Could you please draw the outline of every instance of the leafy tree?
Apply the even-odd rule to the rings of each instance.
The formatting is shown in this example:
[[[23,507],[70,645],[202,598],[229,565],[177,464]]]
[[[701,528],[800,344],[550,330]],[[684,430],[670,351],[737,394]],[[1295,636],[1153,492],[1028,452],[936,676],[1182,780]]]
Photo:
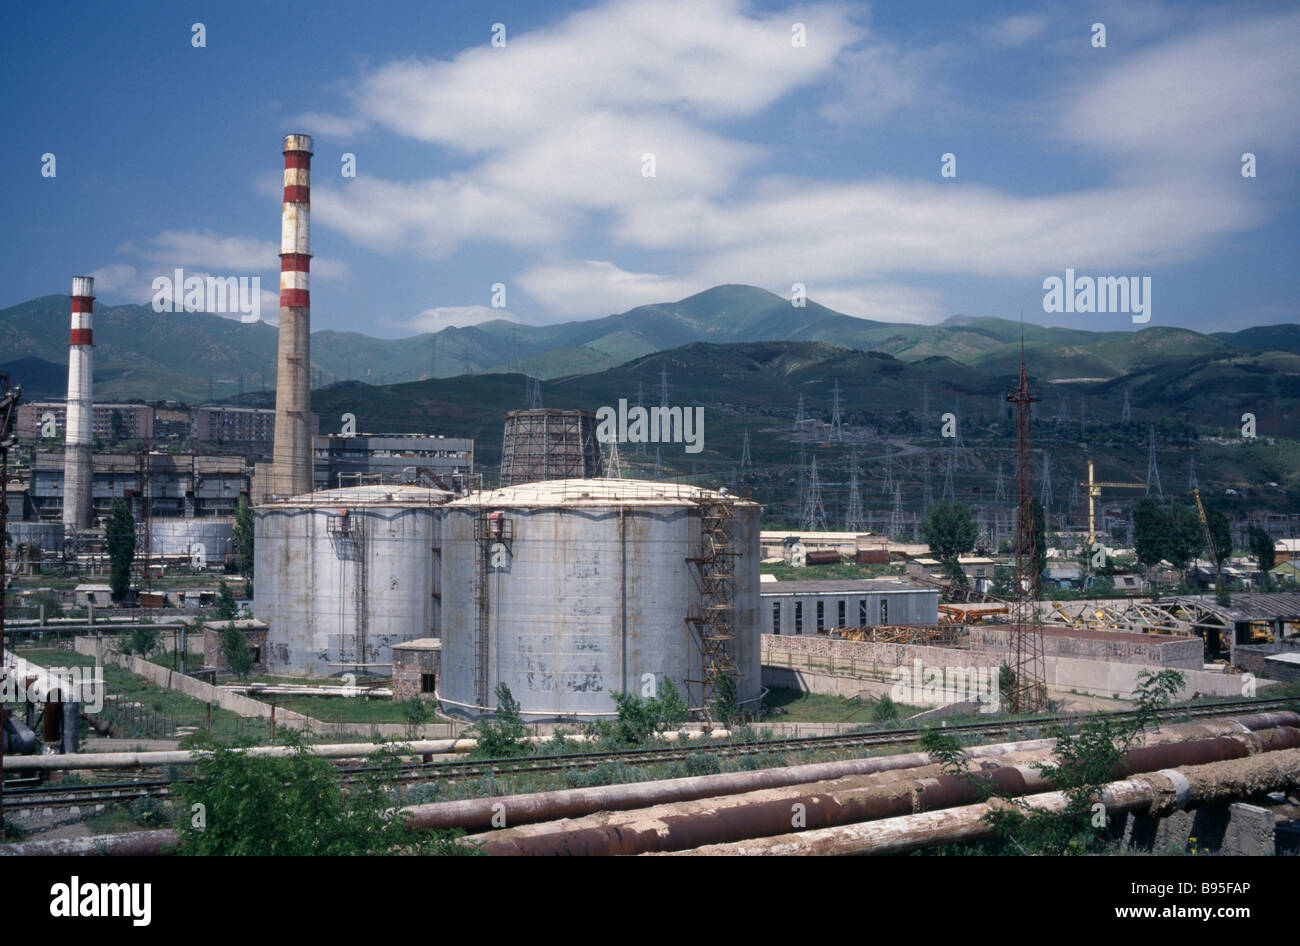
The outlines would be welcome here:
[[[1212,544],[1212,548],[1207,550],[1217,568],[1221,568],[1224,563],[1229,559],[1233,551],[1233,545],[1229,520],[1223,513],[1216,509],[1206,508],[1206,518]]]
[[[688,718],[689,710],[684,700],[670,678],[665,677],[654,697],[642,698],[635,694],[616,692],[611,694],[618,711],[618,719],[615,725],[615,736],[623,743],[633,745],[645,742],[656,733],[673,729]]]
[[[130,632],[122,639],[119,645],[119,653],[139,656],[144,658],[158,649],[161,633],[158,628],[145,625],[131,627]]]
[[[237,628],[232,620],[227,625],[223,632],[222,651],[228,671],[242,679],[246,678],[254,665],[254,655],[247,642],[247,637],[245,632]]]
[[[113,502],[105,527],[105,540],[106,550],[110,560],[110,591],[113,598],[118,601],[127,594],[130,588],[130,571],[136,547],[135,528],[134,520],[129,507],[125,500],[117,499]]]
[[[416,729],[427,721],[434,714],[429,702],[416,695],[410,698],[402,703],[401,707],[403,716],[408,726],[408,735],[414,736]]]
[[[1160,714],[1184,686],[1184,676],[1176,670],[1139,673],[1134,695],[1134,716],[1117,719],[1100,716],[1089,717],[1075,733],[1056,726],[1050,731],[1055,740],[1054,761],[1033,764],[1067,798],[1066,808],[1060,814],[1027,807],[1021,798],[984,816],[1006,848],[1004,852],[1057,855],[1093,853],[1104,839],[1104,833],[1096,826],[1097,804],[1103,786],[1126,773],[1122,759],[1147,727],[1160,725]]]
[[[1276,565],[1275,543],[1272,537],[1267,531],[1256,525],[1251,525],[1248,530],[1247,541],[1250,554],[1261,571],[1266,574]]]
[[[522,718],[520,705],[505,683],[499,683],[494,691],[497,703],[495,721],[484,717],[476,723],[472,730],[478,743],[474,754],[484,758],[503,758],[527,754],[532,747],[526,740],[527,730]]]
[[[967,505],[944,500],[933,507],[921,527],[922,537],[936,556],[942,559],[956,559],[959,555],[972,550],[979,531]]]
[[[745,717],[740,705],[737,683],[733,676],[725,674],[719,678],[715,687],[715,698],[713,713],[717,720],[725,727],[729,727],[736,721]],[[684,720],[688,714],[688,709],[670,680],[665,680],[665,693],[661,695],[661,717],[680,715],[680,719]],[[676,703],[680,703],[680,710],[675,706],[664,707],[663,700],[667,693],[669,687]]]
[[[943,575],[956,586],[963,587],[968,586],[969,582],[967,577],[959,562],[956,558],[945,558],[941,560],[941,567]]]
[[[254,541],[255,531],[253,514],[246,495],[241,495],[233,526],[235,558],[237,571],[245,580],[246,584],[254,578]]]
[[[893,722],[899,719],[900,713],[898,706],[888,694],[882,694],[872,704],[872,722],[883,723]]]
[[[1166,512],[1166,528],[1165,557],[1178,569],[1185,570],[1193,559],[1203,550],[1204,542],[1198,515],[1191,507],[1185,504],[1173,504]]]
[[[1010,597],[1014,595],[1014,576],[1010,567],[1002,565],[996,565],[994,569],[994,578],[989,590],[990,594],[996,597]]]
[[[216,603],[214,608],[216,616],[219,620],[232,620],[237,616],[238,610],[232,592],[223,578],[219,583]]]
[[[1155,500],[1149,497],[1144,497],[1135,503],[1133,509],[1134,531],[1134,548],[1138,561],[1144,566],[1149,567],[1158,564],[1165,556],[1165,546],[1166,524],[1164,511]]]
[[[328,760],[312,755],[302,743],[291,741],[295,751],[283,758],[250,755],[221,746],[194,765],[193,780],[178,783],[183,804],[178,808],[179,853],[193,855],[333,856],[396,853],[462,855],[475,853],[473,849],[454,840],[457,835],[439,832],[409,831],[403,818],[394,814],[399,758],[394,749],[382,749],[368,758],[373,768],[361,774],[361,782],[344,794],[340,772]]]

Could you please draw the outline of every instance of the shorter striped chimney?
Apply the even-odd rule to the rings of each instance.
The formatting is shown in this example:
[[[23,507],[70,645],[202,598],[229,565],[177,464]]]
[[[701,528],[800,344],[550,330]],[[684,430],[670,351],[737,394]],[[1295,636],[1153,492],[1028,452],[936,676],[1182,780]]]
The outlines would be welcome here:
[[[92,511],[91,483],[92,479],[93,410],[92,399],[93,353],[93,277],[78,276],[72,279],[70,349],[66,412],[63,517],[65,530],[84,530],[90,528]]]

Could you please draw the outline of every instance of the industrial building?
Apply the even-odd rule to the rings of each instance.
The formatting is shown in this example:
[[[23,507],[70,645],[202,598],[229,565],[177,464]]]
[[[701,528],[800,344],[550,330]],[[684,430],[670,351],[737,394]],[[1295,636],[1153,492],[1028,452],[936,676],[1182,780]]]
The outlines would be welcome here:
[[[334,434],[313,439],[314,483],[319,490],[372,480],[391,483],[402,481],[430,484],[455,491],[468,487],[468,478],[474,471],[474,440],[419,434],[364,434],[347,436]]]
[[[195,408],[190,414],[189,438],[196,443],[254,446],[261,445],[268,446],[273,444],[275,416],[274,409],[251,408],[215,405],[206,405]],[[319,415],[312,413],[310,417],[310,428],[313,436],[319,432]]]
[[[752,707],[760,698],[759,555],[758,505],[718,492],[676,484],[620,479],[567,479],[507,487],[458,500],[445,507],[442,529],[443,616],[439,697],[444,710],[474,717],[495,710],[497,684],[506,683],[527,719],[579,719],[615,716],[614,691],[643,693],[650,680],[657,686],[669,677],[693,709],[704,709],[715,697],[720,676],[735,680],[740,700]]]
[[[248,482],[243,457],[179,455],[158,453],[142,454],[93,454],[86,499],[91,520],[107,516],[114,499],[128,499],[136,518],[142,515],[141,502],[147,491],[150,518],[182,517],[189,518],[233,516],[240,494],[247,492]],[[24,506],[24,518],[46,521],[66,520],[66,458],[60,453],[37,452],[33,460],[30,482]]]
[[[316,492],[255,507],[257,616],[269,624],[265,661],[273,674],[324,676],[349,672],[390,674],[393,644],[438,635],[440,619],[440,530],[443,505],[454,497],[450,492],[415,486],[363,486]]]
[[[604,475],[600,445],[596,438],[596,417],[594,412],[561,410],[540,408],[509,412],[506,417],[503,439],[500,481],[502,487],[546,480],[596,478]]]
[[[133,403],[99,403],[92,407],[92,437],[103,440],[136,439],[152,439],[154,435],[154,409],[152,405]],[[55,438],[65,437],[67,410],[66,402],[58,401],[23,402],[18,405],[15,428],[20,440],[29,443],[43,439],[42,428],[52,421]]]
[[[779,635],[796,635],[822,633],[838,628],[901,625],[933,626],[938,623],[938,588],[912,586],[902,581],[863,579],[763,582],[759,588],[760,605],[764,632]]]

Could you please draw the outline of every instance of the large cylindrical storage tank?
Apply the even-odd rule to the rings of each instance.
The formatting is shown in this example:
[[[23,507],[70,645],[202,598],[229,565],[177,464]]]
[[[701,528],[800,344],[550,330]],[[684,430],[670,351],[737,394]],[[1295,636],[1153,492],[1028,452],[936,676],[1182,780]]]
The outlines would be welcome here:
[[[385,485],[326,490],[254,508],[256,617],[269,623],[267,665],[272,673],[321,677],[345,673],[388,675],[391,671],[393,644],[438,635],[440,512],[453,494],[425,487]]]
[[[443,586],[445,590],[440,699],[446,711],[475,718],[496,709],[496,685],[505,683],[529,720],[578,719],[616,715],[612,692],[644,693],[647,681],[670,678],[693,709],[702,709],[708,676],[701,632],[730,637],[724,644],[742,702],[752,709],[760,694],[759,561],[759,505],[720,493],[678,484],[616,479],[569,479],[538,482],[475,494],[447,505],[443,525]],[[725,505],[726,549],[718,541],[717,502]],[[703,581],[705,568],[726,577],[720,584]],[[725,554],[709,558],[709,545]]]
[[[218,567],[234,556],[234,519],[227,517],[182,518],[154,517],[149,521],[150,554],[162,556],[188,556],[192,562],[198,561],[200,554],[207,567]]]

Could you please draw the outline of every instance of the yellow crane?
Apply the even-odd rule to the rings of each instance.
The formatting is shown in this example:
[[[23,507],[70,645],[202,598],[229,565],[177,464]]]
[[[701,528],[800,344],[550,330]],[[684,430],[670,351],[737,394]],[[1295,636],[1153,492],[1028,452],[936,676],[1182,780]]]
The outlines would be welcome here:
[[[1199,488],[1193,488],[1192,493],[1194,498],[1205,546],[1205,552],[1216,564],[1216,590],[1221,586],[1222,575],[1218,552],[1210,530],[1207,517],[1199,492]]]
[[[1089,518],[1088,545],[1090,549],[1096,540],[1095,509],[1095,500],[1100,497],[1102,488],[1146,488],[1146,484],[1133,482],[1114,482],[1096,481],[1094,477],[1094,467],[1093,460],[1088,460],[1088,480],[1079,484],[1087,487],[1088,492]]]

